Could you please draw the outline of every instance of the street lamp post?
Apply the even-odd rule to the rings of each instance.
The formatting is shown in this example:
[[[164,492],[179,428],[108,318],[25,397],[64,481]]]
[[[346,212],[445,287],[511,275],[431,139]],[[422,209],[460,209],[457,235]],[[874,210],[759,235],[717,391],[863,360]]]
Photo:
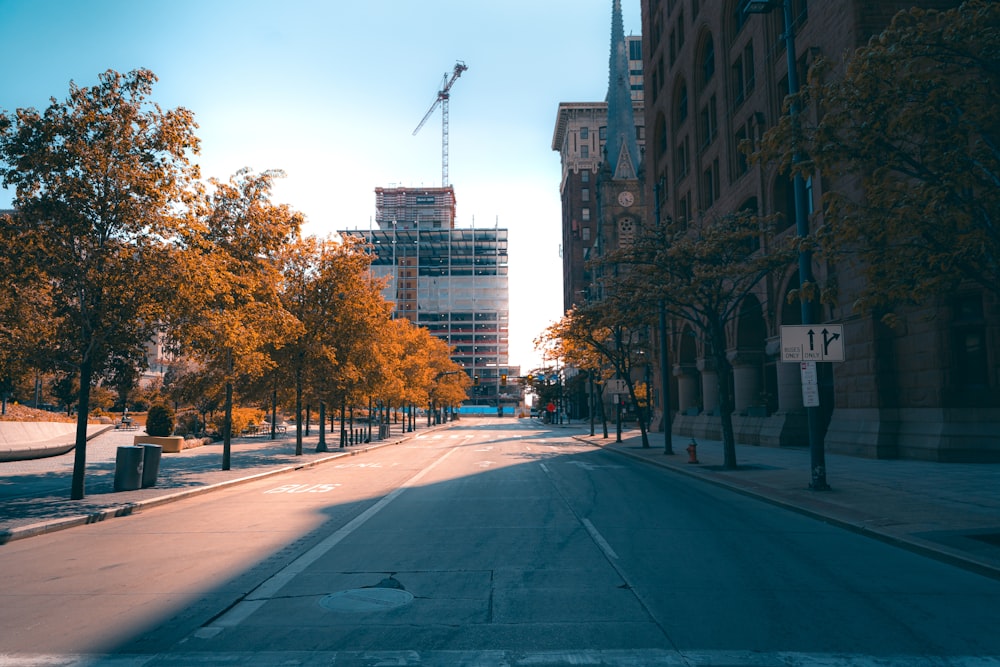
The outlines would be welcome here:
[[[766,14],[781,6],[784,15],[785,31],[784,36],[787,60],[788,92],[793,97],[789,109],[789,113],[794,122],[800,111],[798,103],[794,96],[799,92],[799,87],[791,0],[747,0],[743,8],[744,14]],[[810,488],[814,490],[829,490],[826,475],[824,444],[819,429],[819,412],[816,406],[806,406],[810,452],[811,476]],[[792,155],[794,204],[797,236],[803,238],[809,234],[808,204],[805,180],[794,166],[802,160],[797,146]],[[803,243],[799,245],[798,267],[800,293],[806,284],[813,281],[811,266],[812,254]],[[811,302],[800,296],[801,316],[802,324],[812,324]]]

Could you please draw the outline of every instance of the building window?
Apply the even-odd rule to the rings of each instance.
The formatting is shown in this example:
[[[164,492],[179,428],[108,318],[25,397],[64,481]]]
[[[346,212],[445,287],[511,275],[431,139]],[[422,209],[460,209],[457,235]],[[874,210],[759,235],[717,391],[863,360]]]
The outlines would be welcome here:
[[[740,177],[747,172],[749,167],[746,154],[740,148],[742,143],[748,138],[747,133],[747,126],[743,125],[737,129],[734,139],[735,157],[735,174]]]
[[[688,113],[688,95],[686,85],[682,80],[677,89],[674,111],[674,130],[678,129],[683,124],[687,117]]]
[[[632,39],[628,41],[629,51],[629,60],[636,61],[642,61],[642,54],[641,41],[637,39]]]
[[[712,79],[715,69],[715,58],[714,43],[711,35],[708,35],[704,44],[702,54],[702,84],[705,85]]]
[[[590,200],[590,192],[589,188],[582,188],[581,191],[581,200],[585,202],[589,202]]]
[[[986,341],[985,322],[983,311],[982,296],[978,293],[958,296],[953,306],[952,339],[953,356],[955,364],[954,384],[960,391],[980,394],[989,387],[989,362]]]
[[[585,126],[582,126],[579,131],[580,139],[585,140],[589,139],[589,128]]]
[[[584,170],[580,175],[580,179],[582,183],[589,183],[590,179],[590,173],[588,170]]]
[[[586,222],[591,220],[591,209],[586,207],[581,210],[581,219]]]
[[[624,218],[619,221],[618,228],[618,238],[619,246],[631,245],[634,241],[635,237],[635,222],[630,218]]]
[[[580,157],[583,159],[589,159],[589,145],[584,144],[580,146]]]
[[[734,90],[734,108],[739,106],[753,90],[755,86],[755,68],[753,58],[753,46],[751,41],[746,46],[741,54],[732,65],[732,78]]]
[[[700,191],[701,191],[700,203],[703,210],[710,208],[719,198],[721,185],[719,169],[719,160],[715,159],[702,174]]]
[[[679,141],[675,149],[675,172],[677,181],[684,178],[688,173],[690,159],[689,148],[689,139],[686,134],[683,139]]]
[[[700,113],[699,124],[699,130],[701,149],[705,148],[713,142],[716,137],[718,128],[717,122],[716,96],[712,95],[705,107],[703,107]]]
[[[685,225],[690,219],[690,191],[682,195],[676,200],[675,211],[675,217],[678,223]]]
[[[589,241],[591,236],[591,227],[583,227],[581,231],[583,241]]]

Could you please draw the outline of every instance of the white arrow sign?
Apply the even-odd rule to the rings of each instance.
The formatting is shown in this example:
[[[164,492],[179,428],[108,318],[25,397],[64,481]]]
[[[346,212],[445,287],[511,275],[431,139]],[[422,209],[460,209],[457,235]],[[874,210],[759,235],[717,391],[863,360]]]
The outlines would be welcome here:
[[[832,362],[845,360],[843,326],[839,324],[817,324],[813,325],[784,325],[780,327],[781,361],[786,362],[821,361]]]

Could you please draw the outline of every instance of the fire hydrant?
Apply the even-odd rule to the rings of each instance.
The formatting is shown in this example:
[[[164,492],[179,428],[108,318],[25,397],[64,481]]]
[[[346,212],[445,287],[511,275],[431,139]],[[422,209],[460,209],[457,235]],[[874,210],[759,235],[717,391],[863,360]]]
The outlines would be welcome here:
[[[686,450],[689,455],[688,463],[695,464],[699,463],[697,456],[697,445],[696,441],[692,438],[691,443],[687,446]]]

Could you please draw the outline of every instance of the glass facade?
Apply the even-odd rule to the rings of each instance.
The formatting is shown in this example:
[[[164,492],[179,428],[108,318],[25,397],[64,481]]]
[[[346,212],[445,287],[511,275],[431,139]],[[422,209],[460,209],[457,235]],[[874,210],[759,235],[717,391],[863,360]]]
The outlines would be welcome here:
[[[395,304],[396,317],[405,317],[446,342],[452,349],[452,359],[463,366],[470,377],[480,379],[472,391],[476,399],[493,400],[501,393],[500,382],[501,375],[517,375],[509,366],[508,309],[508,230],[499,228],[485,229],[425,229],[422,222],[420,228],[398,225],[367,231],[340,231],[341,234],[364,238],[370,245],[375,256],[372,265],[373,275],[390,279],[384,293],[385,298]]]

